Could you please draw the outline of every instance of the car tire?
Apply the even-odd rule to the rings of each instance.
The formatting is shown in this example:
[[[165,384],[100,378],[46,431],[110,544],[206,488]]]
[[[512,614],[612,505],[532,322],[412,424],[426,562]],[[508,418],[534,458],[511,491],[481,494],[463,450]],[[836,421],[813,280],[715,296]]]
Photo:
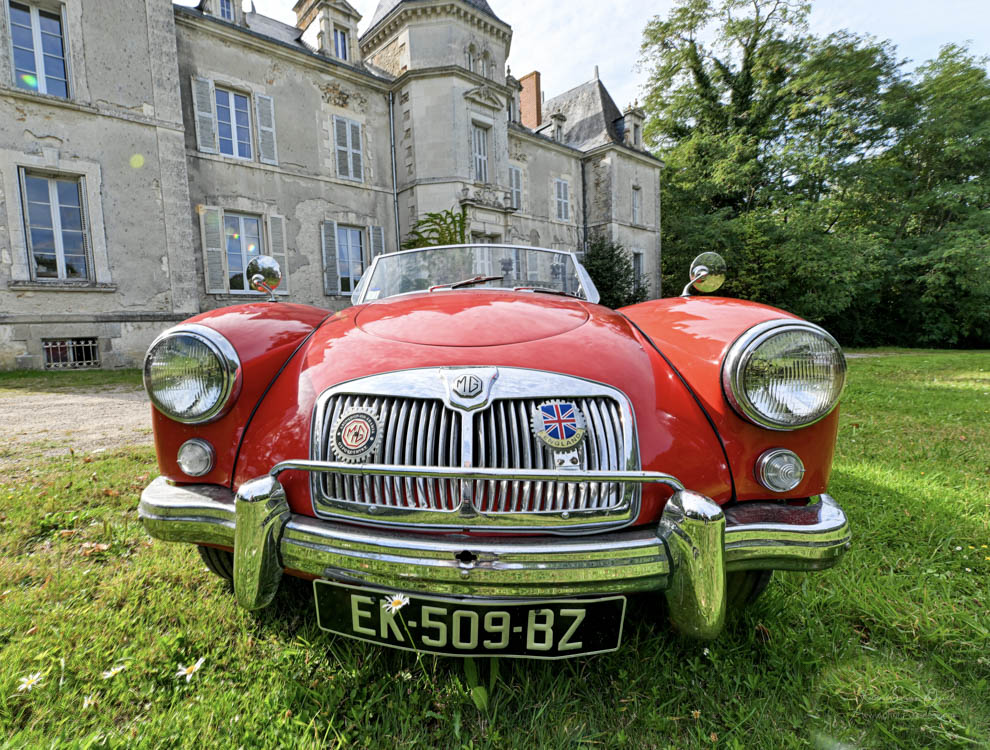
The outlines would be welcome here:
[[[233,556],[231,552],[224,550],[211,547],[202,546],[198,546],[199,554],[209,570],[219,577],[229,582],[233,582]]]
[[[772,571],[753,570],[728,573],[726,577],[726,597],[727,609],[729,613],[738,612],[754,602],[761,596],[766,589],[772,577]]]

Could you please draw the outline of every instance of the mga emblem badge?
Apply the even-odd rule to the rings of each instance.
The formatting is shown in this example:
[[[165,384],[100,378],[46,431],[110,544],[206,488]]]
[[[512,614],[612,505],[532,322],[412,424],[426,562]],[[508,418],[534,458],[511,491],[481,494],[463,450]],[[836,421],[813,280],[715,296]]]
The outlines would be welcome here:
[[[339,460],[350,463],[362,463],[378,449],[382,434],[377,417],[370,409],[354,408],[344,412],[332,428],[331,439],[332,450]]]
[[[534,408],[532,416],[532,429],[537,438],[553,450],[571,450],[581,443],[586,434],[586,421],[583,414],[573,402],[555,400],[539,404]]]
[[[482,393],[483,387],[483,382],[481,378],[473,374],[467,374],[457,377],[454,383],[453,388],[454,393],[462,398],[471,399],[476,397]]]

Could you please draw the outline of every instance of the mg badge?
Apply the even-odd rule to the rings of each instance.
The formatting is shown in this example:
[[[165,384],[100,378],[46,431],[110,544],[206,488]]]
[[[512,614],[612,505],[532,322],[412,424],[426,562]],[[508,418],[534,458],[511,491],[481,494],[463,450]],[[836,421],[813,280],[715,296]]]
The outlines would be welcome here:
[[[451,408],[465,412],[470,412],[486,407],[490,400],[493,386],[498,377],[498,369],[493,367],[469,367],[467,368],[441,368],[439,372],[444,383],[446,397],[445,402]]]
[[[344,412],[331,429],[331,445],[334,455],[343,462],[354,463],[362,463],[376,451],[381,440],[382,434],[377,417],[372,411],[364,408],[354,408]]]
[[[473,374],[466,374],[456,378],[453,387],[453,393],[466,399],[472,399],[481,394],[483,387],[483,382],[481,378]]]
[[[574,402],[554,400],[535,406],[532,415],[532,429],[537,438],[553,450],[557,451],[573,449],[581,443],[587,433],[585,417]]]

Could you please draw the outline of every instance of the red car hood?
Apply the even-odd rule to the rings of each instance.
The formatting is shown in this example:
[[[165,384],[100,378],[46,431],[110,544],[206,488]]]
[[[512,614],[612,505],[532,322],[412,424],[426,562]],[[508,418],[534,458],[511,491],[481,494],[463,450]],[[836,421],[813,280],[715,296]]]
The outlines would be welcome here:
[[[330,386],[369,375],[408,369],[447,366],[495,366],[547,370],[604,383],[620,389],[631,399],[636,415],[643,469],[671,472],[691,488],[724,503],[731,497],[731,478],[717,437],[693,398],[672,370],[624,317],[604,307],[577,300],[543,294],[481,290],[457,291],[405,296],[344,310],[327,321],[290,363],[261,404],[249,428],[236,469],[234,485],[265,474],[278,461],[308,457],[312,415],[317,397]],[[311,514],[308,478],[298,472],[282,475],[294,512]],[[669,491],[656,485],[645,490],[641,522],[657,518]]]
[[[507,296],[496,292],[474,292],[467,303],[452,304],[447,292],[428,295],[416,295],[366,306],[356,315],[355,324],[362,332],[391,341],[442,347],[487,347],[526,343],[546,339],[572,331],[588,323],[591,317],[587,308],[570,299],[530,295],[521,299],[519,295]]]

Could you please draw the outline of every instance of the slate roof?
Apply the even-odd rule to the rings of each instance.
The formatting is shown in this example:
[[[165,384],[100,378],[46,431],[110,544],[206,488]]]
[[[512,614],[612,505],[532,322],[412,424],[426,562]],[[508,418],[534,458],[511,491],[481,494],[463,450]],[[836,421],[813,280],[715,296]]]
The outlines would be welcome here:
[[[308,51],[313,51],[301,39],[302,31],[294,25],[287,24],[253,11],[243,14],[248,28],[262,35],[290,45],[297,46]]]
[[[369,27],[365,34],[366,35],[371,31],[403,2],[413,2],[416,0],[380,0]],[[468,4],[497,20],[502,22],[494,13],[486,0],[463,0]]]
[[[623,115],[600,80],[596,78],[548,100],[543,105],[543,121],[540,130],[551,124],[551,115],[558,113],[564,114],[566,118],[564,125],[564,143],[584,152],[611,143],[623,143],[622,121]]]

